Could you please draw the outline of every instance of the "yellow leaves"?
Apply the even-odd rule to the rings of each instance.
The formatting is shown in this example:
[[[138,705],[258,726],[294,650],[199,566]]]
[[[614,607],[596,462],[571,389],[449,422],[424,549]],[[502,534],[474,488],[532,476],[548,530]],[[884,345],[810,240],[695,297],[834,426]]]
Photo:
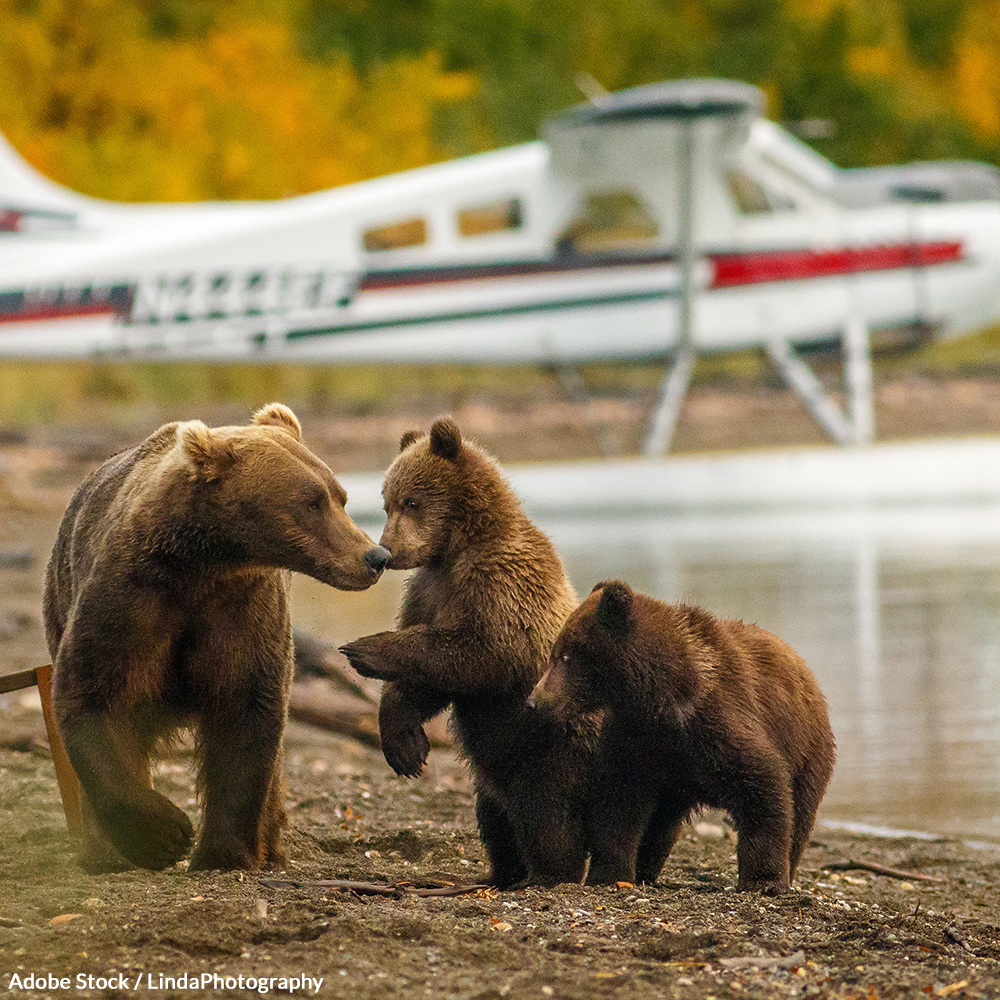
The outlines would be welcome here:
[[[879,78],[894,84],[898,110],[902,118],[915,119],[922,116],[948,114],[957,115],[983,140],[990,142],[1000,137],[1000,37],[987,3],[972,2],[966,17],[958,23],[943,65],[927,65],[913,49],[900,18],[900,10],[891,6],[881,8],[885,20],[872,43],[852,46],[848,56],[848,70],[854,77]],[[797,6],[810,6],[798,0]]]
[[[844,0],[795,0],[794,7],[796,14],[817,21],[826,21]]]
[[[0,2],[0,127],[33,165],[55,179],[93,195],[124,200],[184,200],[208,198],[266,198],[314,190],[430,162],[444,155],[433,140],[434,108],[469,97],[477,85],[473,74],[443,72],[437,54],[391,61],[364,80],[345,59],[321,64],[302,57],[281,2],[262,8],[272,19],[247,20],[238,3],[221,8],[214,27],[200,40],[153,37],[148,33],[135,0],[41,0],[27,9],[10,0]]]
[[[951,93],[954,105],[959,114],[978,132],[985,137],[994,137],[1000,134],[1000,92],[998,88],[999,52],[990,51],[984,46],[969,39],[963,39],[956,49],[956,64],[952,73]]]
[[[858,76],[890,76],[899,66],[898,53],[885,46],[870,45],[856,47],[851,50],[849,56],[849,67],[852,73]]]

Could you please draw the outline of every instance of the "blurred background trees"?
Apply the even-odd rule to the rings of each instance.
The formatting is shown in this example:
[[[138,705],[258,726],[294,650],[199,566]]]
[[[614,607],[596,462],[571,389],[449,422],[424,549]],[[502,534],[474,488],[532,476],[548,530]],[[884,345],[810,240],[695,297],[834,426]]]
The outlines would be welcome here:
[[[124,200],[274,197],[317,189],[536,137],[545,115],[582,100],[574,80],[586,72],[609,90],[680,76],[722,76],[756,83],[768,94],[770,116],[791,123],[818,120],[829,125],[805,135],[815,147],[843,166],[953,157],[1000,161],[1000,25],[989,0],[498,0],[83,0],[0,0],[0,128],[34,165],[52,178],[93,195]]]

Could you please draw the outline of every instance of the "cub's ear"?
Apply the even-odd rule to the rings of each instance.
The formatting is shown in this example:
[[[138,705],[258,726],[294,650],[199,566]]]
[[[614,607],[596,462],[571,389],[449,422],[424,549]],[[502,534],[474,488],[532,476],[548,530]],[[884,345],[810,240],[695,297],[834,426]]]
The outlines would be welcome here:
[[[208,482],[219,479],[232,467],[236,460],[235,452],[231,441],[220,440],[200,419],[179,423],[176,430],[177,442],[197,479]]]
[[[301,441],[302,435],[300,422],[290,408],[280,403],[272,403],[255,412],[252,423],[259,425],[269,425],[279,427],[297,440]]]
[[[453,460],[458,456],[462,442],[461,433],[455,421],[450,416],[436,419],[431,428],[430,439],[430,449],[433,454],[448,460]]]
[[[597,585],[602,590],[597,610],[597,619],[601,626],[610,632],[620,635],[626,632],[631,624],[634,599],[634,593],[628,584],[619,580],[610,580]]]
[[[399,447],[401,452],[403,451],[416,441],[424,436],[423,432],[415,430],[407,430],[401,437]]]

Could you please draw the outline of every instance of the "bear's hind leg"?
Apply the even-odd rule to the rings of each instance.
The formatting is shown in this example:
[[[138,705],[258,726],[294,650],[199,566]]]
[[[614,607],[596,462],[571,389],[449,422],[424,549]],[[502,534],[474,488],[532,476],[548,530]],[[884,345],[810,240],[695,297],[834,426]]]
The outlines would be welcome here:
[[[647,825],[639,846],[636,864],[636,882],[653,885],[659,875],[678,838],[682,824],[691,811],[691,805],[686,802],[681,802],[671,797],[662,797]]]
[[[618,881],[636,882],[639,849],[657,806],[657,787],[648,778],[647,768],[638,765],[626,749],[632,743],[616,735],[607,739],[608,746],[606,763],[593,778],[586,818],[586,832],[590,853],[590,866],[587,878],[588,884],[612,884]]]
[[[624,816],[620,810],[609,815],[605,810],[598,814],[591,814],[587,822],[587,842],[590,848],[590,862],[586,882],[592,885],[608,885],[619,881],[636,882],[637,861],[643,830],[643,817],[634,815]]]
[[[193,839],[193,827],[186,814],[166,798],[151,788],[149,762],[155,736],[133,718],[108,716],[102,713],[72,715],[63,711],[61,727],[68,754],[83,787],[87,803],[85,817],[85,850],[80,862],[97,870],[113,870],[117,863],[114,855],[103,842],[104,836],[124,859],[140,867],[158,870],[174,864],[186,855]]]
[[[790,877],[790,857],[793,821],[790,791],[783,794],[760,795],[753,803],[729,811],[737,831],[738,891],[759,892],[770,895],[778,895],[788,890]]]
[[[533,822],[528,823],[523,820],[519,823],[519,834],[523,853],[527,857],[528,875],[524,884],[535,886],[552,886],[563,883],[583,883],[586,874],[588,850],[584,820],[581,811],[557,798],[550,798],[538,808],[527,811]],[[553,796],[558,794],[556,790],[552,790]]]
[[[528,868],[519,848],[512,824],[504,809],[490,793],[481,789],[477,794],[476,813],[481,839],[487,851],[491,866],[489,883],[499,889],[508,889],[523,881],[528,876]]]
[[[827,753],[818,753],[807,762],[805,767],[796,775],[793,785],[794,805],[794,817],[789,866],[789,880],[793,879],[803,851],[808,844],[818,808],[824,794],[832,772],[833,750],[831,738]]]

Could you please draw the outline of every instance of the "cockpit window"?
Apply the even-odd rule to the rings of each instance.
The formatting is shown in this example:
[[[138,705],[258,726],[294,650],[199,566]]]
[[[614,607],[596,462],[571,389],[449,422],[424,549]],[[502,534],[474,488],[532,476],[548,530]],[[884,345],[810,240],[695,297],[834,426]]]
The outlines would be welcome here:
[[[457,213],[458,232],[464,237],[474,237],[504,231],[520,229],[523,223],[523,212],[520,198],[509,198],[459,209]]]
[[[645,246],[658,235],[658,227],[648,208],[632,190],[619,189],[588,194],[585,198],[582,208],[559,239],[560,249],[587,252]]]
[[[794,204],[790,198],[767,188],[755,179],[740,171],[729,171],[726,176],[729,190],[734,203],[739,213],[746,215],[769,213],[778,210],[794,208]]]

